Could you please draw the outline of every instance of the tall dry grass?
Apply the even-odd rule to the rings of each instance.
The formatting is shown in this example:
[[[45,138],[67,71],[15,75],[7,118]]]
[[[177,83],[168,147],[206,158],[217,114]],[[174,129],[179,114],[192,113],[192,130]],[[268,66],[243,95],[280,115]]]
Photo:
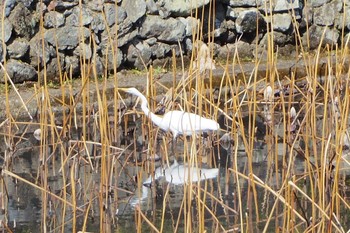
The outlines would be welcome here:
[[[147,67],[147,84],[143,90],[149,101],[151,110],[155,111],[159,94],[167,93],[168,100],[162,107],[167,110],[180,109],[221,121],[222,130],[207,137],[181,137],[174,141],[169,133],[161,132],[139,111],[136,98],[118,94],[118,75],[115,58],[112,76],[106,73],[100,77],[96,72],[95,62],[80,58],[81,78],[74,82],[71,74],[61,72],[58,85],[59,95],[52,96],[45,66],[40,71],[42,78],[33,87],[33,96],[25,101],[9,77],[5,76],[6,118],[0,125],[5,147],[1,184],[1,206],[5,213],[2,223],[5,230],[15,221],[9,218],[9,202],[11,193],[7,191],[13,179],[20,184],[27,184],[39,193],[41,208],[40,232],[90,231],[92,222],[97,222],[99,232],[110,232],[117,228],[126,228],[141,232],[147,231],[160,232],[236,232],[275,231],[292,232],[346,232],[349,227],[348,176],[349,159],[347,150],[349,107],[349,88],[348,41],[342,41],[341,46],[330,45],[311,52],[304,45],[294,16],[294,28],[297,46],[306,75],[300,78],[292,68],[289,76],[280,77],[278,68],[279,58],[274,41],[273,25],[269,24],[265,60],[258,54],[259,46],[257,41],[254,68],[248,76],[243,69],[242,59],[237,50],[222,64],[215,64],[223,70],[221,77],[214,77],[212,70],[201,72],[199,63],[200,46],[195,46],[189,68],[185,67],[183,58],[180,65],[174,54],[172,61],[172,86],[167,86],[155,78],[153,67]],[[142,179],[153,174],[157,166],[155,160],[156,154],[162,158],[160,163],[170,165],[175,158],[194,167],[220,167],[219,179],[202,182],[191,182],[179,188],[169,184],[158,186],[154,183],[150,191],[150,202],[136,205],[133,214],[127,214],[136,223],[129,228],[120,220],[132,197],[142,197]],[[32,181],[20,176],[14,168],[21,143],[27,141],[34,129],[40,129],[40,141],[32,146],[38,161]],[[227,164],[221,164],[219,138],[224,134],[235,143],[227,149]],[[207,41],[212,59],[214,38],[210,33],[205,39],[200,25],[193,33],[193,41]],[[29,116],[26,122],[17,120],[16,110],[11,108],[12,97],[18,99]],[[37,116],[32,116],[26,105],[35,100],[37,107]],[[109,49],[114,54],[118,41],[110,36]],[[196,10],[193,15],[204,22],[204,11]],[[215,18],[215,4],[211,4],[211,18]],[[106,92],[112,79],[114,84],[111,92]],[[263,76],[259,70],[264,64],[267,68]],[[209,20],[209,32],[214,28],[214,22]],[[126,137],[128,130],[134,131],[131,138]],[[92,47],[96,47],[92,38],[88,41]],[[160,203],[156,198],[160,191],[162,195]],[[264,154],[263,158],[258,158],[259,149]],[[41,19],[41,35],[45,32]],[[58,116],[57,108],[63,113]],[[258,149],[259,142],[264,148]],[[267,12],[265,18],[272,17]],[[322,60],[323,67],[318,67]]]

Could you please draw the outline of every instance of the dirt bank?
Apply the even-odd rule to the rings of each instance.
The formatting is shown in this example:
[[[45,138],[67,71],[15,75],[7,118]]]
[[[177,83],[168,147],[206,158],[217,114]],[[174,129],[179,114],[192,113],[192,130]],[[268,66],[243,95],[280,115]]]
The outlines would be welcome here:
[[[40,99],[41,93],[35,93],[34,83],[24,83],[16,86],[28,109],[31,115],[35,118],[38,111],[38,100]],[[288,60],[279,60],[276,65],[280,79],[286,76],[290,77],[293,72],[297,78],[306,76],[305,63],[301,60],[297,62]],[[117,74],[119,87],[133,86],[142,90],[145,88],[147,80],[147,73],[134,74],[136,72],[124,71]],[[9,96],[9,101],[12,117],[18,121],[30,121],[28,114],[24,108],[20,99],[13,89],[11,88]],[[230,77],[241,77],[245,76],[247,78],[254,72],[255,68],[254,63],[250,62],[241,65],[228,66],[226,70],[229,72]],[[62,107],[59,101],[62,97],[62,92],[57,86],[51,88],[48,90],[51,98],[52,110],[55,114],[56,117],[60,117],[62,113]],[[156,80],[166,86],[171,86],[173,82],[173,73],[163,73],[154,75]],[[6,98],[4,88],[0,97],[0,122],[3,122],[7,118],[6,109]],[[72,92],[78,102],[76,110],[82,109],[79,103],[80,98],[79,98],[82,85],[80,80],[75,80],[72,85]],[[213,71],[213,84],[219,84],[221,79],[225,74],[225,68],[217,64],[217,69]],[[101,83],[99,83],[99,90],[104,90],[112,96],[115,86],[112,76],[105,86]],[[257,72],[259,78],[264,78],[269,68],[266,62],[259,65]],[[323,74],[326,67],[327,61],[328,58],[321,58],[318,63],[319,67],[319,73]],[[89,84],[91,99],[92,101],[96,101],[96,86],[93,82]],[[181,70],[175,75],[178,82],[182,76]],[[334,56],[331,60],[333,65],[336,61]],[[66,88],[66,97],[69,98],[68,92],[68,88]],[[349,64],[347,60],[345,65]]]

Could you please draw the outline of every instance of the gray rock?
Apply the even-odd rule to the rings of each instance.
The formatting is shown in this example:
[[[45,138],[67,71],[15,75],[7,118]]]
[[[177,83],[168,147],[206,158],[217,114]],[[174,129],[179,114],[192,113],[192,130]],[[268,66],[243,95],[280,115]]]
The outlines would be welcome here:
[[[64,57],[65,61],[64,66],[64,70],[69,76],[73,76],[74,77],[80,74],[80,61],[78,57],[74,56],[66,56]]]
[[[189,38],[185,38],[184,42],[185,50],[185,51],[189,53],[190,52],[193,50],[193,43],[191,39]]]
[[[338,43],[339,35],[339,31],[335,29],[332,29],[328,27],[324,27],[313,25],[309,28],[309,39],[310,49],[314,49],[318,47],[321,42],[322,44],[320,45],[324,46],[328,44],[329,45],[334,45]],[[307,35],[306,32],[303,36],[303,45],[307,47]],[[322,37],[324,39],[321,41]],[[324,37],[323,35],[324,32]]]
[[[338,25],[339,25],[338,28],[340,28],[344,25],[349,31],[350,29],[350,6],[348,6],[344,9],[345,17],[345,19],[343,14],[342,17],[338,17],[340,18]]]
[[[234,44],[235,48],[236,50],[237,48],[238,56],[242,59],[246,59],[244,60],[250,59],[254,57],[254,53],[253,52],[255,48],[255,46],[250,44],[246,42],[240,41],[239,41]]]
[[[135,45],[131,44],[130,44],[128,48],[127,56],[126,58],[128,62],[133,64],[135,68],[142,70],[146,67],[145,66],[149,65],[151,61],[150,60],[152,53],[151,49],[149,45],[145,43],[140,42]]]
[[[284,57],[288,59],[289,58],[296,57],[299,55],[297,54],[298,50],[296,50],[295,45],[289,44],[284,45],[286,46],[280,47],[279,46],[278,50],[279,57]]]
[[[286,44],[290,42],[292,42],[292,40],[294,37],[289,34],[285,34],[281,32],[275,31],[274,30],[273,35],[271,32],[267,32],[263,37],[260,42],[260,45],[264,45],[264,47],[267,47],[268,45],[268,37],[272,38],[272,35],[275,47],[277,45],[282,47]]]
[[[46,69],[46,75],[48,79],[53,80],[59,81],[59,77],[63,72],[62,67],[64,67],[64,60],[65,55],[61,53],[60,52],[57,59],[57,56],[51,59],[51,61],[47,64]],[[45,78],[42,75],[41,79]],[[44,75],[43,71],[41,74]]]
[[[313,11],[311,7],[310,7],[309,4],[305,5],[302,11],[302,20],[299,25],[300,30],[301,29],[306,28],[306,26],[311,26],[311,25],[313,21]]]
[[[93,14],[91,10],[84,6],[83,8],[77,7],[73,8],[72,14],[67,17],[66,21],[67,23],[65,24],[78,27],[79,26],[85,26],[90,25],[93,19]]]
[[[104,11],[106,16],[106,20],[109,27],[113,26],[116,22],[117,19],[117,24],[119,24],[124,21],[124,20],[127,16],[126,11],[121,7],[117,7],[117,13],[115,4],[105,4],[104,7]]]
[[[272,11],[277,12],[287,12],[292,10],[299,9],[301,8],[298,0],[276,0],[274,10]]]
[[[103,9],[104,1],[86,1],[85,3],[89,9],[91,9],[93,11],[101,12]]]
[[[152,46],[156,44],[157,43],[157,39],[153,37],[145,40],[143,41],[148,44],[150,46]]]
[[[334,4],[325,4],[325,5],[321,7],[314,10],[314,23],[320,26],[330,26],[334,24],[336,13],[336,9],[333,9],[335,8],[331,6]]]
[[[277,14],[273,15],[273,28],[275,31],[284,32],[288,31],[291,28],[292,24],[292,18],[290,14],[289,13],[286,13],[282,14]]]
[[[146,4],[145,0],[139,0],[135,1],[122,1],[121,7],[125,9],[126,11],[128,20],[129,20],[133,23],[137,22],[140,18],[144,16],[146,12]]]
[[[58,49],[61,51],[67,49],[73,49],[77,47],[82,37],[85,41],[85,39],[91,36],[90,30],[84,27],[79,27],[65,26],[57,29],[50,29],[46,31],[44,36],[45,38],[51,45],[56,46],[56,42],[57,43]]]
[[[344,47],[345,46],[350,49],[350,33],[347,33],[344,37],[344,41],[343,39],[344,43]]]
[[[118,47],[121,47],[125,45],[136,38],[138,35],[138,29],[136,29],[132,31],[130,31],[132,28],[132,24],[127,25],[125,21],[120,25],[113,25],[111,29],[110,27],[109,33],[107,30],[102,31],[101,36],[101,42],[99,46],[100,46],[101,50],[102,50],[107,47],[112,43],[114,43],[118,42]]]
[[[65,19],[64,15],[58,12],[54,11],[49,11],[51,12],[46,13],[44,17],[44,26],[47,28],[57,28],[61,26],[65,23]]]
[[[158,14],[158,8],[154,0],[146,0],[146,3],[147,13],[152,14],[156,14],[154,15]]]
[[[181,0],[175,0],[171,1],[167,0],[161,0],[156,2],[161,6],[162,6],[162,10],[165,15],[164,16],[168,15],[177,16],[190,16],[192,11],[194,9],[203,7],[208,4],[211,0],[199,0],[195,1]]]
[[[96,13],[94,16],[94,17],[91,23],[91,28],[94,32],[96,34],[100,32],[101,31],[105,30],[106,27],[105,24],[103,17],[104,16],[100,13]]]
[[[94,66],[97,74],[104,74],[105,70],[104,69],[104,65],[102,61],[102,58],[99,56],[98,56],[95,54],[92,59],[91,61],[91,65]]]
[[[37,73],[35,69],[30,65],[24,62],[19,61],[17,60],[11,59],[9,60],[8,60],[5,66],[6,71],[9,76],[14,83],[21,83],[25,81],[32,81],[36,79],[37,77]],[[0,72],[0,76],[4,78],[5,72],[1,68]]]
[[[156,16],[148,15],[143,23],[139,33],[142,38],[148,38],[155,37],[160,41],[165,41],[175,43],[179,40],[182,40],[185,34],[186,28],[186,26],[179,20],[174,18],[164,19],[160,19],[160,18]]]
[[[153,46],[151,47],[152,55],[153,56],[159,59],[163,58],[167,55],[170,54],[171,50],[171,46],[167,44],[158,42]]]
[[[6,3],[5,8],[5,17],[8,17],[9,16],[17,1],[15,0],[7,0],[5,1],[1,1],[0,6],[2,10],[3,8],[3,4]]]
[[[122,52],[119,48],[115,47],[114,47],[113,51],[111,47],[109,47],[102,51],[103,56],[102,57],[102,62],[104,65],[107,64],[107,67],[103,67],[109,71],[116,71],[120,66],[124,61],[124,57]],[[107,61],[104,60],[107,59]],[[115,67],[115,69],[113,68]]]
[[[24,37],[29,40],[32,36],[34,33],[34,29],[35,25],[32,24],[32,15],[30,11],[21,3],[19,3],[12,11],[9,17],[9,21],[12,22],[13,28],[17,35]]]
[[[77,56],[85,59],[90,59],[92,56],[92,51],[91,46],[85,43],[80,43],[78,47],[75,49],[73,53]]]
[[[170,48],[172,52],[174,51],[175,56],[178,57],[184,53],[185,49],[182,44],[181,46],[181,50],[180,47],[177,45],[179,44],[174,44],[170,45]]]
[[[108,3],[104,5],[104,12],[108,26],[110,27],[114,25],[115,24],[116,16],[116,6],[114,4],[110,4]],[[125,15],[126,17],[126,14]]]
[[[222,36],[227,34],[227,30],[226,27],[222,27],[215,29],[213,32],[213,34],[214,38],[218,38]]]
[[[50,58],[55,56],[56,55],[56,51],[51,47],[50,46],[46,40],[42,41],[44,39],[42,39],[40,34],[36,34],[29,42],[30,50],[29,54],[30,58],[30,64],[35,67],[39,66],[43,66],[43,64],[47,64],[49,62]],[[43,47],[44,45],[44,49],[43,51]]]
[[[4,61],[4,57],[6,57],[6,49],[7,48],[3,49],[3,46],[1,42],[0,49],[0,62],[3,62]],[[4,51],[5,49],[5,53],[4,55]]]
[[[227,36],[225,40],[226,43],[231,43],[235,41],[236,37],[236,29],[235,22],[231,20],[227,20],[225,23],[225,27],[227,28]]]
[[[47,5],[46,7],[45,3],[41,2],[38,2],[36,5],[35,10],[36,8],[36,13],[34,14],[40,15],[44,15],[47,11]]]
[[[240,12],[238,17],[236,20],[236,29],[238,33],[244,33],[242,34],[251,33],[255,33],[257,28],[257,23],[259,27],[259,31],[264,31],[266,28],[266,23],[262,15],[258,11],[254,10],[246,10],[248,11],[244,11]]]
[[[0,23],[0,40],[4,40],[5,43],[8,42],[8,41],[10,38],[11,37],[13,28],[11,23],[10,22],[6,17],[4,20],[4,23]],[[4,34],[1,33],[4,31]],[[4,25],[4,29],[3,27]]]
[[[34,0],[19,0],[17,1],[23,3],[23,5],[27,8],[28,8],[32,5],[33,1]]]
[[[219,48],[218,51],[218,58],[222,59],[233,58],[234,55],[237,49],[237,53],[239,57],[239,59],[244,60],[252,59],[254,56],[253,57],[254,46],[253,46],[248,43],[241,41],[239,41],[233,44],[228,44]]]
[[[238,8],[233,8],[228,6],[226,12],[226,17],[229,19],[234,20],[238,17],[239,13],[237,10],[234,10]]]
[[[262,0],[225,0],[221,2],[228,4],[229,6],[236,7],[252,7],[261,6],[262,4]]]
[[[180,17],[178,18],[185,26],[185,33],[184,35],[185,37],[192,36],[193,32],[196,32],[196,30],[200,23],[199,19],[197,19],[193,17],[188,17],[186,18]]]
[[[73,8],[73,7],[78,5],[79,3],[79,1],[74,0],[72,1],[51,1],[50,5],[52,3],[54,4],[53,8],[58,11],[62,11]]]
[[[319,7],[331,1],[329,0],[311,0],[307,2],[313,7]]]
[[[26,39],[22,38],[19,38],[15,40],[8,46],[7,47],[7,52],[10,58],[19,59],[26,55],[29,49],[29,43]]]
[[[125,34],[125,35],[118,38],[118,46],[119,48],[127,44],[136,38],[139,34],[137,29],[135,29],[135,30],[129,33]]]

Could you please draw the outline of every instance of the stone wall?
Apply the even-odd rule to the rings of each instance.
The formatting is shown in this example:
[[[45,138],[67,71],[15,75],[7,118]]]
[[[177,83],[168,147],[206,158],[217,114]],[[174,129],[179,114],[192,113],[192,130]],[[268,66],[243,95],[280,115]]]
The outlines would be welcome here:
[[[44,0],[40,1],[30,0],[1,0],[1,8],[5,19],[0,26],[0,36],[2,43],[0,47],[1,61],[5,65],[7,72],[14,82],[21,82],[29,80],[36,80],[45,73],[49,79],[54,79],[65,73],[74,77],[80,76],[80,69],[82,62],[94,65],[99,74],[125,68],[135,68],[142,69],[145,65],[160,64],[170,57],[173,49],[178,57],[181,53],[190,54],[193,48],[193,33],[198,31],[203,34],[205,42],[211,34],[214,38],[214,56],[225,58],[237,48],[241,57],[253,57],[257,42],[262,49],[267,43],[267,36],[273,26],[274,43],[282,54],[290,54],[291,48],[300,42],[295,39],[296,27],[301,36],[303,45],[309,49],[317,48],[323,36],[323,44],[340,45],[342,32],[349,35],[350,25],[350,4],[348,0],[278,0],[220,0],[110,0],[82,1],[81,6],[78,0]],[[4,71],[1,70],[0,80],[4,83]],[[215,27],[208,31],[208,21]],[[195,8],[199,9],[197,19],[195,16]],[[202,21],[202,11],[205,15]]]

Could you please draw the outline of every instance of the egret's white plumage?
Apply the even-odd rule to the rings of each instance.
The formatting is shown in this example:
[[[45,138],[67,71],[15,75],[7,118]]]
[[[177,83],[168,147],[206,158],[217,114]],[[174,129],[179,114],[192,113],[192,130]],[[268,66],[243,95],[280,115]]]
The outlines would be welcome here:
[[[196,182],[214,178],[218,176],[219,169],[217,168],[210,169],[202,168],[198,168],[188,165],[181,165],[175,160],[173,164],[169,167],[164,168],[159,166],[155,171],[154,179],[157,180],[161,178],[161,177],[165,177],[166,181],[169,183],[176,185],[188,184],[191,182]],[[147,185],[151,184],[152,180],[152,175],[142,184]]]
[[[141,108],[146,116],[147,116],[151,119],[153,123],[165,131],[171,131],[175,139],[179,135],[190,135],[207,131],[211,131],[217,130],[220,128],[218,123],[211,119],[205,118],[195,114],[177,110],[168,112],[161,117],[151,112],[148,107],[148,102],[145,96],[141,93],[135,88],[119,88],[128,93],[138,96],[141,100]]]

